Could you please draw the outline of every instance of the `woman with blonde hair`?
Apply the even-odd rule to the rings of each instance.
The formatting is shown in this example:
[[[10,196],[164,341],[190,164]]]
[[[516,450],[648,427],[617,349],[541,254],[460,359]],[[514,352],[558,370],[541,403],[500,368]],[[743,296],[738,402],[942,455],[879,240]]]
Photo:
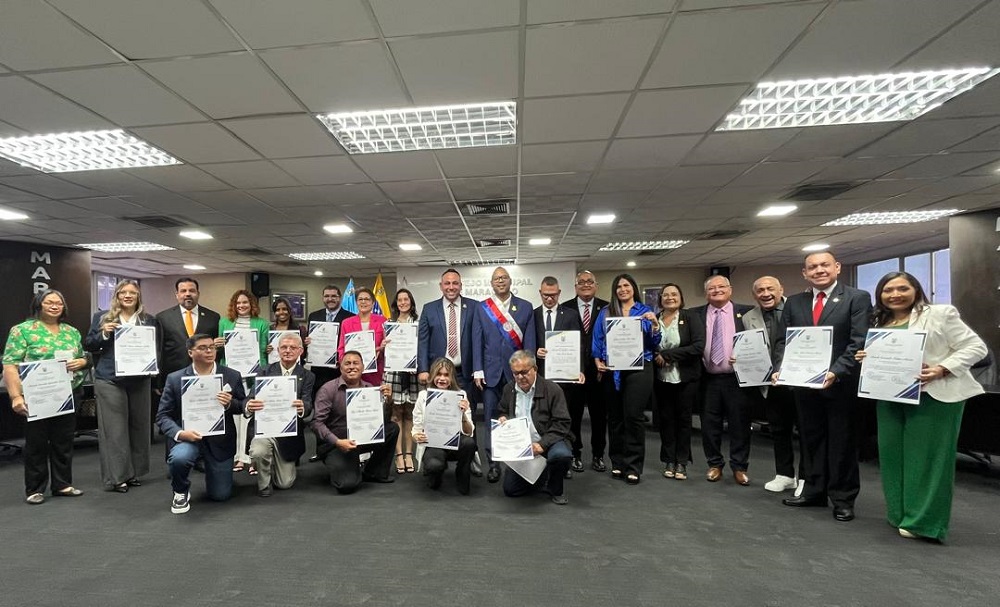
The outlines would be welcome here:
[[[96,312],[83,343],[85,349],[93,353],[96,361],[94,386],[97,408],[101,479],[106,490],[126,494],[130,487],[141,487],[140,478],[149,472],[149,460],[151,425],[151,375],[119,375],[116,370],[115,357],[115,335],[120,328],[131,326],[151,326],[155,328],[158,342],[160,337],[156,319],[144,311],[139,283],[130,279],[123,279],[116,284],[108,310]]]
[[[424,431],[424,415],[428,391],[421,390],[416,400],[413,413],[412,439],[417,443],[416,457],[420,462],[424,475],[428,477],[428,486],[432,489],[439,489],[449,460],[456,461],[456,480],[459,493],[468,496],[471,486],[471,463],[477,451],[476,441],[473,437],[474,427],[468,400],[464,398],[459,402],[462,418],[461,433],[457,451],[426,447],[427,437]],[[429,369],[428,389],[456,391],[460,390],[454,365],[449,359],[443,357],[435,360]]]

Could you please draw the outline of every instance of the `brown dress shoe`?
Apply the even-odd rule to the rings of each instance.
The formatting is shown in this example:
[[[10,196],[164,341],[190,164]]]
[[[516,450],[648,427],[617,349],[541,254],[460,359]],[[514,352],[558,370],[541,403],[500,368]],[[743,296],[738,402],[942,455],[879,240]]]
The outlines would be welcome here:
[[[706,475],[706,480],[710,482],[715,482],[719,481],[722,477],[722,473],[723,471],[721,467],[710,467]]]
[[[735,470],[733,473],[734,478],[737,483],[741,485],[746,486],[750,484],[750,480],[748,476],[745,471],[741,470]]]

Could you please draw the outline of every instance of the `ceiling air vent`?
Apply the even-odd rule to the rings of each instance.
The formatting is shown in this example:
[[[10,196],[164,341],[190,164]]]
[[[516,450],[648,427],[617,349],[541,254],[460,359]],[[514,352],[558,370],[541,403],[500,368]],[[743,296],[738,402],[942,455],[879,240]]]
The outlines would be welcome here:
[[[511,246],[513,240],[509,239],[481,239],[477,241],[477,247],[481,248],[490,247],[500,247]]]
[[[749,230],[721,230],[703,234],[698,237],[698,240],[727,240],[734,239],[749,233]]]
[[[477,260],[468,259],[466,260],[453,260],[449,262],[449,265],[456,266],[497,266],[516,265],[516,260],[511,258],[507,259]]]
[[[860,185],[860,182],[834,182],[832,183],[816,183],[799,186],[784,196],[783,200],[808,201],[819,201],[826,200],[840,195]]]
[[[510,200],[487,200],[485,201],[478,201],[464,204],[467,215],[471,216],[488,215],[507,215],[510,211]]]
[[[231,252],[250,257],[270,257],[274,255],[270,252],[262,249],[256,248],[237,248],[228,250]]]
[[[138,217],[125,217],[124,219],[138,223],[152,228],[163,229],[182,227],[187,226],[188,224],[166,216],[142,216]]]
[[[281,260],[272,262],[276,265],[287,267],[298,267],[307,266],[308,264],[299,261],[289,260]]]

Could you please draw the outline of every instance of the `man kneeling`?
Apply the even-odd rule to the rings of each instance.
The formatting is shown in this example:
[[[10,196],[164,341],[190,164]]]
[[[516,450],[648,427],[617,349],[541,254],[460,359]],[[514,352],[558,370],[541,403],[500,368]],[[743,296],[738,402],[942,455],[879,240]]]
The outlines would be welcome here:
[[[286,406],[294,407],[299,418],[296,435],[276,438],[268,437],[254,437],[250,445],[249,454],[253,468],[257,470],[258,497],[270,497],[273,489],[290,489],[297,478],[297,462],[305,451],[304,424],[302,419],[311,415],[313,408],[312,395],[315,378],[312,372],[305,369],[299,361],[303,348],[301,337],[296,333],[287,333],[279,339],[278,347],[280,362],[269,365],[264,374],[258,377],[293,376],[297,378],[296,399]],[[255,398],[247,402],[247,409],[252,415],[264,408],[264,402]],[[255,436],[256,419],[252,419],[248,428],[248,435]]]
[[[311,425],[317,436],[317,454],[329,471],[331,483],[339,493],[345,494],[354,492],[362,482],[390,483],[394,481],[389,475],[393,452],[399,433],[399,426],[390,420],[383,418],[384,428],[383,442],[359,445],[355,439],[348,438],[347,405],[347,390],[373,386],[361,379],[363,368],[362,358],[359,352],[352,350],[344,353],[340,363],[341,377],[325,383],[316,395],[315,412]],[[372,453],[362,472],[360,457],[361,453]],[[391,397],[391,388],[384,384],[381,388],[383,398]]]
[[[546,469],[533,485],[509,467],[504,473],[503,486],[504,494],[511,497],[522,496],[540,488],[548,493],[555,504],[564,505],[569,501],[563,494],[564,478],[572,459],[570,424],[571,420],[563,391],[556,383],[538,376],[535,355],[520,349],[510,357],[509,364],[515,381],[505,385],[498,409],[500,424],[505,423],[508,418],[528,417],[533,452],[536,457],[545,457],[547,461]]]

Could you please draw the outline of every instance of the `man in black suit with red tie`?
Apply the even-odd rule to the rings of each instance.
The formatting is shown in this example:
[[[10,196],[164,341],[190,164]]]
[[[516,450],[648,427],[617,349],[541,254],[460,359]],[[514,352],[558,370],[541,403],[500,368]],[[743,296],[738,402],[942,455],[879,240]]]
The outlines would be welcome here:
[[[574,307],[559,304],[558,299],[561,293],[560,287],[557,279],[552,276],[547,276],[542,279],[539,292],[543,304],[534,310],[534,322],[536,333],[536,357],[538,373],[545,378],[546,335],[548,331],[582,331],[582,325],[578,311]],[[561,383],[561,387],[569,399],[579,396],[572,393],[583,384],[582,368],[580,374],[581,379],[579,384]],[[584,468],[582,462],[576,454],[571,463],[571,469],[566,471],[566,478],[572,478],[572,471],[582,472]]]
[[[581,356],[585,383],[581,385],[564,384],[571,420],[571,432],[573,436],[571,471],[583,472],[581,426],[585,408],[589,411],[591,430],[592,469],[599,472],[605,472],[607,468],[603,460],[604,453],[607,443],[607,409],[602,397],[602,392],[592,351],[592,341],[594,324],[600,311],[608,305],[607,301],[596,297],[598,284],[593,273],[585,270],[577,273],[575,284],[576,297],[565,301],[560,305],[577,310],[581,320]],[[606,380],[612,381],[611,374],[607,374]]]
[[[832,501],[834,519],[845,522],[854,519],[854,502],[861,488],[856,449],[856,427],[858,364],[853,355],[864,345],[872,311],[872,299],[869,293],[838,282],[841,265],[830,252],[812,253],[806,257],[802,273],[811,286],[808,291],[788,297],[781,321],[783,328],[828,326],[833,328],[831,365],[821,389],[793,388],[798,413],[806,471],[805,483],[800,496],[783,499],[784,505],[799,507],[825,507]],[[784,330],[779,333],[775,346],[775,366],[780,368],[784,353],[786,334]]]

